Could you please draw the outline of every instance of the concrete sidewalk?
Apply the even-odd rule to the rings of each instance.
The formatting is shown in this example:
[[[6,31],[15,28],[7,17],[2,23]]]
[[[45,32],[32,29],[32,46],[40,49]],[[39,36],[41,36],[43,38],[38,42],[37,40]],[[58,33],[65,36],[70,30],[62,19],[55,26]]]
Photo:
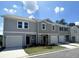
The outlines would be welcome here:
[[[24,56],[28,57],[27,56],[29,55],[25,53],[24,49],[15,49],[11,48],[7,48],[5,49],[3,50],[5,51],[0,52],[0,58],[20,58]]]
[[[67,44],[60,44],[60,46],[65,47],[69,49],[79,48],[79,44],[75,43],[71,43]]]
[[[70,45],[74,46],[79,47],[79,43],[71,43],[68,45]]]

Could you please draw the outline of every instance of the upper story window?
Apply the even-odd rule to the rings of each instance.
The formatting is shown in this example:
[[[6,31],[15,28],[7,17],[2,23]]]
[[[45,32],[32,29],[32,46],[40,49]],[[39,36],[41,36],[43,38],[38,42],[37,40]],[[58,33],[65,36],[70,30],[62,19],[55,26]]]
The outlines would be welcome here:
[[[42,23],[42,30],[46,30],[46,24],[44,23]]]
[[[70,29],[66,27],[60,27],[59,30],[62,31],[68,31]]]
[[[24,22],[24,28],[26,28],[27,30],[28,26],[28,22]]]
[[[59,30],[62,31],[63,31],[64,28],[63,27],[59,27]]]
[[[53,30],[55,30],[54,26],[53,25]]]
[[[68,31],[68,28],[64,28],[64,31]]]
[[[22,28],[22,22],[18,22],[18,28]]]
[[[63,31],[62,27],[59,27],[59,30],[62,31]]]
[[[77,33],[76,29],[75,31],[74,29],[74,33]]]

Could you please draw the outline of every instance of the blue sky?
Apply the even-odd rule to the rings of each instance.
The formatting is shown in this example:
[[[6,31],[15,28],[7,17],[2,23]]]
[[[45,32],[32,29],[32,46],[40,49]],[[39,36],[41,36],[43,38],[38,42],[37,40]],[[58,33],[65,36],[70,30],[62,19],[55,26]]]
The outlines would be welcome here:
[[[44,19],[49,18],[53,21],[59,20],[63,18],[65,19],[65,21],[69,23],[70,22],[79,22],[79,2],[78,1],[74,2],[76,1],[67,1],[69,2],[66,1],[62,2],[48,1],[36,1],[38,2],[34,1],[29,2],[19,1],[0,1],[0,15],[11,14],[19,16],[27,17],[31,18]],[[0,17],[0,34],[2,34],[3,30],[3,18]]]

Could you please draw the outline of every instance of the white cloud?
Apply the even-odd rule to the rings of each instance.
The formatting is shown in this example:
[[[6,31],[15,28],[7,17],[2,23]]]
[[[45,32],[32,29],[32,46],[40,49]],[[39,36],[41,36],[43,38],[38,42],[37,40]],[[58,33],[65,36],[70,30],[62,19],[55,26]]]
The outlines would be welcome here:
[[[59,13],[59,7],[57,7],[54,9],[55,13]]]
[[[27,8],[27,13],[30,14],[34,13],[32,12],[34,11],[32,11],[28,9]]]
[[[61,6],[60,11],[64,11],[64,8],[62,7]]]
[[[57,7],[59,6],[55,7],[54,12],[55,10],[55,13],[63,12],[64,11],[64,7]]]
[[[17,4],[16,6],[14,3],[13,8],[17,8]]]
[[[32,15],[31,15],[27,18],[36,18]]]
[[[24,1],[22,2],[23,4],[24,9],[27,11],[28,15],[29,14],[35,13],[38,9],[39,11],[39,7],[36,1]]]
[[[75,25],[79,25],[79,22],[75,22]]]
[[[4,8],[4,11],[8,11],[8,9],[6,8]]]
[[[17,10],[13,9],[4,8],[3,10],[7,13],[12,14],[16,13],[16,11]]]
[[[16,10],[12,9],[9,9],[9,13],[13,13],[11,14],[16,13]]]

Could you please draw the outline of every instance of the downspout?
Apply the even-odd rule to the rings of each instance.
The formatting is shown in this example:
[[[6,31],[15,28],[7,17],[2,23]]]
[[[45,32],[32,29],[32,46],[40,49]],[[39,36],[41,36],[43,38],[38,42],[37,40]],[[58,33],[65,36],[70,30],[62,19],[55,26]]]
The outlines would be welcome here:
[[[69,27],[69,31],[70,37],[69,38],[70,40],[68,41],[72,42],[72,38],[71,33],[72,29],[73,28]]]
[[[36,44],[38,44],[38,21],[36,19]]]

